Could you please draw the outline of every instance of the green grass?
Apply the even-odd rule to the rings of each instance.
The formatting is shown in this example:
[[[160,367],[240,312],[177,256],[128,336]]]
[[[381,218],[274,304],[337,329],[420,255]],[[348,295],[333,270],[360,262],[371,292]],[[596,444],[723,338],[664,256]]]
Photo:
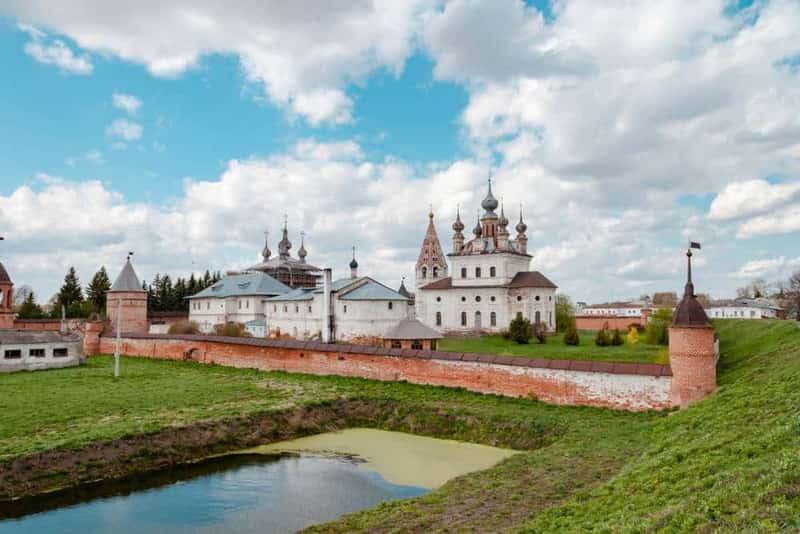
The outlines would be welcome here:
[[[443,351],[478,353],[551,359],[590,360],[608,362],[668,363],[667,347],[644,343],[642,334],[638,343],[632,345],[627,343],[617,346],[600,347],[594,344],[595,331],[580,331],[580,346],[571,346],[564,344],[563,333],[548,337],[545,344],[538,344],[535,339],[529,344],[520,344],[497,335],[489,335],[478,338],[465,338],[451,337],[440,340],[439,349]]]
[[[454,479],[440,489],[419,498],[386,503],[313,529],[319,531],[421,531],[644,532],[800,532],[800,330],[791,322],[731,320],[717,322],[722,354],[719,366],[719,391],[708,399],[679,412],[634,414],[600,409],[553,406],[530,400],[478,395],[459,390],[352,379],[269,373],[177,362],[124,358],[122,380],[111,378],[111,357],[94,358],[83,368],[0,376],[0,452],[5,458],[56,447],[85,445],[94,441],[191,422],[347,398],[397,401],[398,408],[371,421],[372,426],[495,444],[522,444],[531,449],[487,470]]]

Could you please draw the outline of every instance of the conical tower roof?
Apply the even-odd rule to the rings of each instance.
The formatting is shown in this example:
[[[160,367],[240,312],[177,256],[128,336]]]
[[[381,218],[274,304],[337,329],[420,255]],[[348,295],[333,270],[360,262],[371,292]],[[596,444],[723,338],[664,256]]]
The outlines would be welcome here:
[[[0,263],[0,283],[12,283],[12,282],[9,275],[7,271],[1,262]]]
[[[446,266],[445,261],[445,256],[440,244],[434,223],[434,215],[431,211],[429,214],[429,222],[421,248],[416,266]]]
[[[711,327],[710,323],[702,306],[698,301],[694,292],[694,285],[692,281],[691,262],[692,253],[690,249],[686,254],[688,267],[687,272],[687,282],[685,286],[683,297],[676,308],[673,317],[672,326],[683,327]]]
[[[112,292],[140,292],[144,291],[132,265],[129,257],[124,266],[110,290]]]

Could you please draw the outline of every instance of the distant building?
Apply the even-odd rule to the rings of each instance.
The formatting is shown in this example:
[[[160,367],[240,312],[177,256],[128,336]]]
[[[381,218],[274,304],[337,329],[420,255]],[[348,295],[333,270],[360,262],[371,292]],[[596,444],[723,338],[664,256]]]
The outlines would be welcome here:
[[[772,304],[763,300],[757,299],[735,299],[737,300],[719,301],[713,302],[705,309],[706,313],[709,318],[729,318],[752,319],[776,319],[785,317],[785,310],[781,307]]]
[[[264,325],[259,330],[253,321],[266,322],[265,302],[270,298],[290,292],[291,288],[269,275],[262,272],[246,272],[226,276],[216,283],[189,297],[189,320],[197,323],[201,330],[206,333],[213,331],[215,325],[231,322],[246,324],[254,323],[247,329],[253,336],[264,337]]]
[[[579,311],[579,315],[592,316],[634,317],[641,317],[643,310],[649,309],[645,304],[634,302],[612,302],[606,303],[588,305],[584,305]]]
[[[370,343],[377,343],[389,329],[394,327],[399,321],[408,318],[408,298],[396,291],[367,276],[357,276],[358,265],[354,258],[350,263],[351,277],[332,281],[330,289],[330,307],[328,311],[331,340]],[[314,289],[300,288],[266,300],[266,321],[269,335],[287,335],[297,339],[321,338],[325,322],[325,286]]]
[[[383,336],[384,347],[389,348],[398,348],[418,350],[436,350],[438,341],[443,337],[439,332],[425,325],[419,321],[419,319],[403,319],[387,332]]]
[[[84,361],[82,336],[49,331],[0,330],[0,372],[7,372],[24,370],[28,371],[76,366]]]
[[[452,227],[454,231],[451,253],[447,255],[453,268],[450,272],[436,233],[431,212],[416,268],[416,316],[425,324],[441,332],[501,332],[518,313],[532,321],[543,323],[550,332],[555,330],[555,297],[557,286],[539,271],[529,271],[532,256],[527,251],[527,227],[520,212],[520,219],[516,226],[516,239],[511,237],[503,208],[493,195],[490,182],[488,192],[480,205],[484,211],[473,230],[474,238],[466,242],[462,231],[465,227],[458,214]],[[500,206],[499,216],[495,211]]]
[[[261,262],[250,267],[246,270],[266,273],[291,289],[298,288],[316,287],[321,279],[321,269],[306,262],[307,252],[304,245],[304,235],[301,234],[301,244],[298,250],[298,259],[292,258],[290,252],[292,245],[288,237],[287,222],[284,221],[282,238],[279,244],[279,252],[277,257],[273,257],[266,238]]]

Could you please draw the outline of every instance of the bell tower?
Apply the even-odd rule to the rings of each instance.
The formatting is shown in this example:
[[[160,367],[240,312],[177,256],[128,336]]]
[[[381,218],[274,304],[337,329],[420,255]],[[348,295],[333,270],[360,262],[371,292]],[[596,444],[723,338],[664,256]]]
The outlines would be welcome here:
[[[428,225],[415,268],[415,287],[418,288],[428,284],[442,279],[448,277],[448,268],[443,250],[442,250],[434,224],[434,215],[431,208],[429,215],[429,221]]]

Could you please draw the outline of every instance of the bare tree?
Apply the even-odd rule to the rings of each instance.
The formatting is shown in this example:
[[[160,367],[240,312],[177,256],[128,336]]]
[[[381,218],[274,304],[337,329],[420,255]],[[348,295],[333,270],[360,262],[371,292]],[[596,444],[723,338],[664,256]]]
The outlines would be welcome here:
[[[797,271],[791,275],[788,281],[788,292],[796,315],[796,319],[800,322],[800,271]]]

